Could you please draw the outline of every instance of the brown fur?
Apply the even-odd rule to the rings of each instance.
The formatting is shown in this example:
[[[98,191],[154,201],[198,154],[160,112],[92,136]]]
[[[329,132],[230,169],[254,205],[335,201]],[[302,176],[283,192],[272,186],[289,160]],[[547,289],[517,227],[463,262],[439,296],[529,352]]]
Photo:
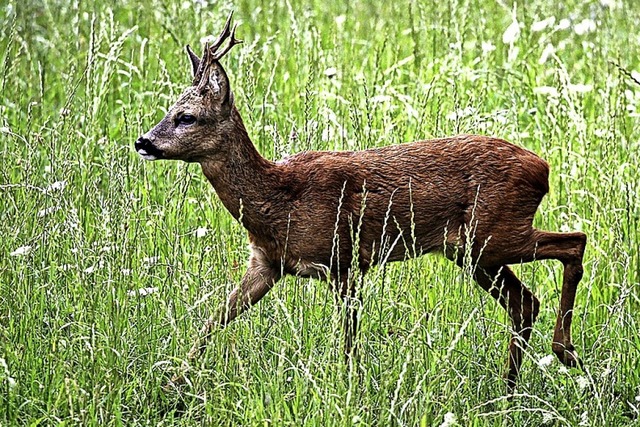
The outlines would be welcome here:
[[[513,388],[522,360],[522,350],[527,344],[539,307],[539,302],[506,265],[549,258],[563,261],[565,271],[560,305],[552,349],[564,364],[575,366],[580,362],[571,342],[570,330],[576,287],[582,275],[582,259],[587,237],[582,233],[551,233],[533,229],[532,221],[541,199],[548,191],[548,164],[533,153],[500,139],[470,134],[359,151],[331,152],[304,152],[275,163],[262,158],[253,145],[235,106],[226,74],[218,60],[223,55],[206,47],[202,62],[189,50],[196,79],[157,127],[138,140],[135,147],[147,158],[180,159],[199,163],[226,208],[249,232],[252,251],[245,277],[216,316],[207,322],[190,353],[191,360],[199,357],[215,325],[224,325],[262,298],[284,274],[327,279],[346,301],[346,353],[350,355],[357,330],[357,313],[349,299],[357,298],[354,267],[364,273],[373,265],[401,260],[439,251],[462,267],[469,258],[475,280],[508,310],[514,328],[507,375],[508,385]],[[195,123],[186,124],[185,113],[196,118]]]

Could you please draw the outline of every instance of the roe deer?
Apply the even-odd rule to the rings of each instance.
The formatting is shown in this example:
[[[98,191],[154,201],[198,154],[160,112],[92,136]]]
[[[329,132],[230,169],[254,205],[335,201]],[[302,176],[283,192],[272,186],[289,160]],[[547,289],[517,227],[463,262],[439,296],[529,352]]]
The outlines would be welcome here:
[[[345,354],[350,355],[357,330],[359,296],[354,277],[355,268],[363,275],[373,265],[415,257],[430,252],[440,252],[460,266],[470,259],[473,279],[506,309],[513,325],[506,378],[510,391],[515,386],[523,355],[539,310],[539,301],[507,265],[554,258],[564,264],[563,286],[551,350],[570,368],[581,364],[571,340],[571,325],[576,288],[583,274],[582,260],[587,238],[582,232],[556,233],[534,229],[531,222],[543,196],[548,192],[548,164],[534,153],[500,139],[470,134],[357,151],[308,151],[274,162],[261,157],[248,136],[220,59],[239,41],[235,37],[236,25],[230,30],[231,14],[220,36],[210,45],[206,45],[201,59],[187,46],[195,78],[158,125],[135,142],[135,150],[146,160],[173,159],[199,163],[227,210],[248,230],[251,252],[243,279],[217,313],[205,323],[188,356],[193,361],[201,355],[215,326],[224,326],[262,298],[284,274],[330,280],[333,289],[343,298],[345,314]]]

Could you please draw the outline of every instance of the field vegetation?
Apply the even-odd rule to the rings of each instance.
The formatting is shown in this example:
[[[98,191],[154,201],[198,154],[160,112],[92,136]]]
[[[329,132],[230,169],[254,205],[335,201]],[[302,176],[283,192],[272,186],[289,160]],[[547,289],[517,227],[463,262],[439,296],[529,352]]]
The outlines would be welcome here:
[[[118,1],[9,0],[0,6],[0,425],[48,425],[475,426],[640,426],[640,178],[640,32],[640,3],[629,0],[552,0],[352,1]],[[565,369],[550,351],[559,298],[562,266],[551,260],[513,268],[543,303],[515,395],[508,396],[503,378],[510,326],[506,313],[466,274],[443,258],[432,256],[376,268],[364,280],[359,360],[344,364],[340,314],[327,283],[290,277],[278,284],[263,301],[215,337],[180,394],[163,392],[162,385],[182,362],[197,330],[242,276],[248,254],[246,233],[223,207],[197,165],[174,162],[145,162],[133,151],[134,140],[157,122],[192,78],[184,44],[200,48],[208,35],[218,33],[232,8],[243,43],[224,59],[237,103],[253,141],[264,156],[273,160],[304,150],[367,148],[461,133],[480,133],[504,138],[537,153],[551,164],[550,193],[543,201],[534,225],[549,231],[581,230],[589,236],[584,275],[576,299],[573,340],[585,363],[585,370]]]

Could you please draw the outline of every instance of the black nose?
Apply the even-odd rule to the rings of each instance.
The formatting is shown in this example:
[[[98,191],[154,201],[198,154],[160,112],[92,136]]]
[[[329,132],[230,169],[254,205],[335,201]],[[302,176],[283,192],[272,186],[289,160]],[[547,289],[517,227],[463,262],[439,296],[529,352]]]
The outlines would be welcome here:
[[[147,160],[164,158],[163,152],[154,145],[155,137],[156,136],[151,135],[147,136],[142,136],[137,139],[134,145],[136,151]]]
[[[147,138],[140,136],[135,143],[135,148],[138,152],[141,149],[148,149],[151,145],[151,141]]]

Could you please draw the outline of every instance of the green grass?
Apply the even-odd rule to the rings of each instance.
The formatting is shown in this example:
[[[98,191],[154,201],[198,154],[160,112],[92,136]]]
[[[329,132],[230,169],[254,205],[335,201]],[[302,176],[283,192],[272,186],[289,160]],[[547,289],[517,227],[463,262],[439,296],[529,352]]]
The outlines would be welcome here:
[[[451,1],[339,2],[316,1],[156,2],[80,2],[27,0],[0,5],[0,425],[425,425],[487,426],[540,425],[639,426],[640,388],[640,212],[638,168],[640,164],[640,78],[639,38],[640,4],[630,1],[531,0],[526,2]],[[559,298],[561,266],[553,261],[514,267],[541,300],[542,308],[526,357],[517,396],[507,401],[503,378],[510,327],[506,314],[469,278],[445,260],[430,256],[373,270],[365,279],[360,361],[350,367],[343,364],[340,316],[326,283],[294,278],[283,280],[263,301],[225,330],[217,332],[183,396],[165,395],[160,387],[186,353],[200,324],[241,277],[248,253],[245,232],[224,209],[197,166],[174,162],[143,162],[132,148],[133,141],[158,121],[192,77],[183,45],[200,46],[200,38],[218,32],[232,7],[244,42],[224,62],[250,135],[261,152],[270,159],[307,149],[357,149],[466,132],[495,135],[537,152],[551,164],[551,192],[542,203],[535,225],[548,230],[582,230],[589,236],[584,275],[577,296],[573,339],[586,364],[586,372],[564,369],[555,358],[546,366]],[[506,44],[502,37],[515,18],[520,25],[518,38]],[[555,16],[555,23],[537,32],[537,22]],[[142,297],[135,292],[145,287],[157,291]],[[206,236],[196,237],[196,229],[207,228]]]

